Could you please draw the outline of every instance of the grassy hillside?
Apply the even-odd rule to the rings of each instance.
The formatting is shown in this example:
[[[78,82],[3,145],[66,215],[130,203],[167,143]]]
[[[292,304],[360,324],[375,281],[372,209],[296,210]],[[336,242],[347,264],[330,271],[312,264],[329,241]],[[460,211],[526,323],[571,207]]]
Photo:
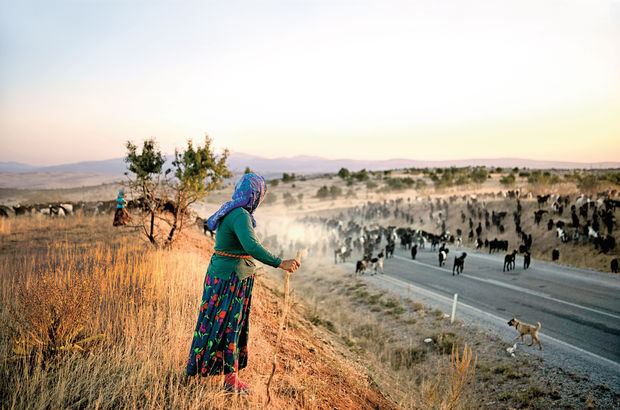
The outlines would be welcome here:
[[[0,221],[0,298],[2,329],[0,344],[0,402],[7,408],[262,408],[267,399],[265,385],[270,372],[282,298],[274,283],[263,276],[258,278],[253,299],[249,367],[241,372],[254,391],[248,398],[226,395],[221,388],[223,381],[220,377],[186,379],[184,372],[201,296],[201,286],[213,244],[206,238],[189,233],[182,248],[164,252],[151,250],[132,229],[113,229],[110,218],[85,218],[79,217],[65,219],[21,218]],[[294,307],[279,357],[279,367],[272,386],[274,408],[393,408],[393,403],[373,388],[362,368],[354,362],[344,360],[339,353],[342,345],[305,319],[300,307]]]

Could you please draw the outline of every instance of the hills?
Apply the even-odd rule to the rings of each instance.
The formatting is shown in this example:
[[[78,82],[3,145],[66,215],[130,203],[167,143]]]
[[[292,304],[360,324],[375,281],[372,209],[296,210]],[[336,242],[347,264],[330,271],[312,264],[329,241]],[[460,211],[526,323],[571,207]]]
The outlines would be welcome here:
[[[587,163],[560,161],[546,161],[517,158],[490,158],[431,161],[399,158],[383,160],[329,159],[313,156],[303,156],[268,158],[237,152],[232,152],[229,157],[229,166],[231,170],[241,172],[248,167],[255,171],[268,175],[286,172],[293,172],[301,174],[315,174],[336,172],[343,167],[353,171],[357,171],[363,168],[370,170],[378,170],[412,168],[420,168],[480,166],[510,168],[517,167],[522,168],[549,169],[620,168],[620,162],[609,162]],[[117,175],[122,175],[126,170],[126,164],[122,157],[99,161],[89,161],[49,166],[36,166],[15,162],[0,162],[0,172],[63,172]],[[168,156],[167,161],[169,166],[172,156]]]

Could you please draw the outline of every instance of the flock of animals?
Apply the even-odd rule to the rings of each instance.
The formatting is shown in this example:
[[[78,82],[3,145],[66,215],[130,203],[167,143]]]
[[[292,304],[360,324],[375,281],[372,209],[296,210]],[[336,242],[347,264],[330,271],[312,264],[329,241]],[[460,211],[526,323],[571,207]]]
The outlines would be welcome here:
[[[531,253],[537,238],[547,231],[553,232],[558,243],[575,246],[590,246],[594,253],[606,255],[615,253],[616,210],[620,207],[620,202],[607,194],[592,198],[585,195],[575,196],[541,195],[534,198],[522,197],[518,191],[507,191],[496,195],[474,196],[451,196],[447,198],[434,198],[402,199],[379,202],[372,202],[342,211],[338,216],[331,218],[308,216],[304,221],[322,224],[327,230],[327,240],[322,245],[334,248],[334,263],[350,260],[354,251],[362,256],[356,263],[355,274],[363,274],[370,270],[374,273],[383,272],[383,260],[393,257],[396,244],[411,252],[411,257],[415,260],[418,250],[429,247],[431,251],[437,251],[439,266],[444,266],[448,258],[449,246],[461,247],[466,244],[473,248],[505,253],[503,271],[515,270],[517,254],[523,255],[523,269],[527,269],[531,262]],[[115,200],[92,202],[69,202],[14,206],[0,205],[0,217],[39,214],[61,217],[81,211],[84,215],[112,214],[115,209]],[[453,274],[463,273],[467,253],[463,252],[460,256],[455,256],[452,268]],[[610,257],[609,265],[611,271],[616,273],[620,270],[618,258]],[[551,250],[551,258],[554,262],[560,259],[560,252],[557,246]],[[534,204],[535,210],[525,213],[523,205],[527,201]],[[518,239],[517,243],[509,243],[508,235],[512,229]],[[141,204],[129,201],[128,209],[140,208]],[[523,229],[524,223],[528,218],[531,222],[528,233]],[[490,203],[501,204],[501,209],[491,209]],[[452,214],[456,215],[456,221],[447,219]],[[162,210],[172,205],[162,204]],[[431,231],[429,225],[437,229]]]
[[[555,244],[549,255],[554,262],[560,260],[559,244],[586,247],[595,254],[610,255],[609,265],[612,272],[618,272],[619,259],[613,257],[616,247],[615,233],[616,225],[615,213],[620,206],[620,201],[604,195],[593,199],[584,195],[571,197],[546,195],[533,198],[521,198],[518,191],[509,191],[500,198],[468,196],[454,196],[447,198],[426,198],[415,204],[410,200],[401,199],[376,203],[372,202],[343,211],[335,218],[307,217],[311,221],[324,224],[329,230],[330,243],[334,253],[334,263],[346,262],[356,253],[362,256],[356,263],[355,274],[364,274],[370,269],[372,273],[383,272],[383,260],[391,257],[397,244],[411,252],[411,257],[415,260],[418,250],[428,247],[437,253],[439,266],[445,266],[452,245],[459,247],[465,244],[477,249],[488,249],[488,253],[505,252],[503,271],[513,270],[516,266],[517,255],[522,255],[524,269],[530,268],[532,250],[543,242],[544,231],[554,231]],[[467,255],[464,251],[460,256],[455,256],[452,268],[453,274],[459,274],[463,271]],[[536,209],[526,213],[523,206],[527,200]],[[422,227],[430,224],[438,229],[433,232],[428,229],[415,229],[416,225]],[[491,209],[489,203],[501,204],[502,210]],[[458,214],[456,226],[453,218],[449,222],[447,217],[453,213]],[[519,238],[516,243],[503,238],[511,236]],[[523,229],[529,225],[528,232]]]

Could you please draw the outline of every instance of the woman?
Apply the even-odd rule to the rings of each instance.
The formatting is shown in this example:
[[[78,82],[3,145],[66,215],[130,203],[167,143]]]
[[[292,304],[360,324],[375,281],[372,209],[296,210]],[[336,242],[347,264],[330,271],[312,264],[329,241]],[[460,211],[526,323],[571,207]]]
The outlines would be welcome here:
[[[267,251],[259,242],[254,231],[256,223],[252,214],[262,201],[267,191],[264,178],[256,174],[248,173],[237,184],[231,201],[227,202],[207,220],[209,230],[217,230],[214,252],[207,271],[199,314],[187,366],[187,375],[192,376],[199,372],[202,376],[226,374],[224,385],[225,389],[232,392],[247,393],[249,387],[238,378],[238,371],[246,367],[248,358],[248,338],[250,306],[255,266],[252,257],[272,267],[278,267],[293,273],[300,265],[295,259],[283,260]]]
[[[127,202],[124,198],[124,189],[120,189],[116,202],[116,208],[117,208],[115,213],[113,222],[113,226],[118,226],[127,225],[130,221],[130,215],[125,207]]]

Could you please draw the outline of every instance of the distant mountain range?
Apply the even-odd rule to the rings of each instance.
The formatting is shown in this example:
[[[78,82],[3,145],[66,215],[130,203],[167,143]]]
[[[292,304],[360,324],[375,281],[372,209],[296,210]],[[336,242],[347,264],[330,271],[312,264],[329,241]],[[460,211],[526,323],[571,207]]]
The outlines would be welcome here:
[[[316,174],[336,172],[343,167],[353,171],[357,171],[363,168],[370,170],[380,170],[410,168],[423,168],[479,166],[511,168],[516,167],[538,169],[561,169],[620,168],[620,162],[581,163],[577,162],[531,160],[518,158],[472,159],[432,161],[407,159],[371,160],[339,159],[329,159],[311,156],[305,156],[266,158],[243,153],[234,152],[229,155],[229,168],[236,174],[242,172],[247,167],[268,177],[274,176],[285,172],[303,174]],[[126,170],[126,164],[122,158],[100,161],[91,161],[41,167],[15,162],[0,162],[0,172],[63,172],[116,175],[123,175]],[[168,156],[168,166],[172,157]]]

